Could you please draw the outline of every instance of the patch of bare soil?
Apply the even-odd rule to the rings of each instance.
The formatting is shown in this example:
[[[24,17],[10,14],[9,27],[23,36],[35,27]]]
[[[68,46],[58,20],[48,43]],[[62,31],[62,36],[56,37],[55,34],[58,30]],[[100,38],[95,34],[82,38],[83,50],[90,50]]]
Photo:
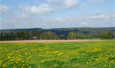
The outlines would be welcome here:
[[[17,40],[15,41],[0,41],[0,43],[52,43],[65,42],[86,42],[99,41],[108,41],[106,40]]]

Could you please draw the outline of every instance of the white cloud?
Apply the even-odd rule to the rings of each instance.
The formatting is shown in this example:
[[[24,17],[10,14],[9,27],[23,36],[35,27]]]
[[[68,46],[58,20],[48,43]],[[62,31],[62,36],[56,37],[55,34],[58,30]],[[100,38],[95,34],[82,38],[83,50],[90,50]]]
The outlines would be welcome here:
[[[46,0],[47,2],[51,4],[51,2],[54,6],[54,4],[57,5],[57,3],[59,7],[61,7],[72,8],[78,5],[79,0]]]
[[[45,19],[45,22],[47,22],[51,25],[56,25],[54,26],[50,26],[50,28],[57,28],[72,27],[114,27],[115,25],[115,21],[114,23],[115,19],[115,15],[112,14],[108,15],[107,15],[100,13],[96,14],[98,13],[94,13],[90,14],[81,16],[77,17],[79,16],[72,17],[68,17],[58,18],[51,18]]]
[[[71,8],[75,7],[78,3],[79,0],[65,0],[63,4],[64,4],[64,6],[68,7],[66,8]]]
[[[44,3],[45,4],[40,4],[40,6],[20,6],[21,10],[25,12],[26,13],[32,14],[43,15],[48,15],[52,13],[53,11],[53,10],[48,4]]]
[[[57,3],[61,0],[45,0],[49,2],[47,3],[56,3],[57,1]]]
[[[12,12],[12,10],[10,9],[13,9],[9,6],[4,5],[0,5],[0,21],[3,19],[7,18]]]
[[[11,7],[4,5],[0,5],[0,13],[5,13],[11,10]]]
[[[107,19],[108,16],[104,14],[97,12],[96,13],[90,14],[88,17],[91,19]]]
[[[13,28],[11,29],[18,28],[61,28],[76,27],[115,27],[115,14],[106,15],[101,13],[94,13],[90,14],[81,16],[69,17],[65,17],[49,18],[44,18],[28,15],[29,16],[23,15],[13,15],[2,21],[0,23],[1,26],[0,27],[0,29],[9,29]]]

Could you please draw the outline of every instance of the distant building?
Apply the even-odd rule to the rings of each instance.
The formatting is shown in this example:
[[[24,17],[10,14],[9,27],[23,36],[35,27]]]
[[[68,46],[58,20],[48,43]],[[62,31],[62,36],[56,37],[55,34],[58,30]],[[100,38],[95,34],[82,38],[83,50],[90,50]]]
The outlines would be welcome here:
[[[32,39],[36,40],[38,38],[35,36],[33,36]]]

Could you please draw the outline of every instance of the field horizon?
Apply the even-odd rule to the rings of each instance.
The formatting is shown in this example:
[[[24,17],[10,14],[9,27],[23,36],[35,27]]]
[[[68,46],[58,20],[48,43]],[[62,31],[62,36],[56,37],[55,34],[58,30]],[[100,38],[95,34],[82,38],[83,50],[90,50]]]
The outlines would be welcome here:
[[[4,41],[0,41],[0,43],[61,43],[62,41],[62,43],[66,42],[64,43],[69,42],[94,42],[99,41],[97,42],[102,41],[115,41],[114,39],[112,40],[102,39],[104,40],[100,39],[80,39],[78,40],[12,40]]]

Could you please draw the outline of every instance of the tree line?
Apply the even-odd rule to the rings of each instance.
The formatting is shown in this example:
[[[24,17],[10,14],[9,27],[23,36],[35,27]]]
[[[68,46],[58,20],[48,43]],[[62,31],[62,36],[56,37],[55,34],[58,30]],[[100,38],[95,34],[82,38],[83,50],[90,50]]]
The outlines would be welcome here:
[[[24,31],[19,31],[15,32],[17,31],[13,32],[1,32],[0,35],[0,40],[55,40],[66,39],[70,40],[81,39],[113,39],[114,38],[113,33],[109,32],[105,32],[97,35],[92,35],[78,34],[75,32],[74,31],[70,32],[66,35],[58,35],[54,32],[50,31],[44,32],[37,31],[39,30],[30,31],[22,30]]]

